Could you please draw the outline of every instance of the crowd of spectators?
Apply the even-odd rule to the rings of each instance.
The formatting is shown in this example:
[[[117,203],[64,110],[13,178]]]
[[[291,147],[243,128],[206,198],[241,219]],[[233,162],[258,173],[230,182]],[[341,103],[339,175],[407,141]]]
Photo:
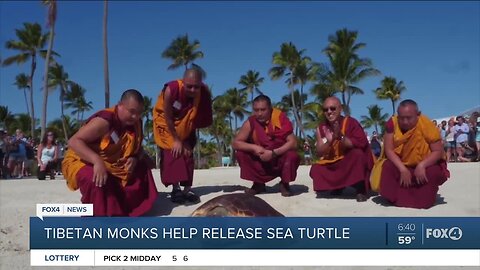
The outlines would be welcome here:
[[[475,112],[468,116],[458,116],[455,118],[450,118],[447,123],[446,119],[437,125],[437,121],[433,120],[437,126],[441,134],[443,139],[447,162],[463,162],[480,161],[480,121],[479,112]]]
[[[33,139],[25,136],[22,130],[17,129],[14,135],[10,135],[2,128],[0,128],[0,179],[19,179],[29,177],[36,175],[40,180],[44,180],[47,174],[53,180],[56,174],[61,174],[61,160],[63,156],[64,149],[57,141],[53,132],[48,131],[40,143],[35,142]]]

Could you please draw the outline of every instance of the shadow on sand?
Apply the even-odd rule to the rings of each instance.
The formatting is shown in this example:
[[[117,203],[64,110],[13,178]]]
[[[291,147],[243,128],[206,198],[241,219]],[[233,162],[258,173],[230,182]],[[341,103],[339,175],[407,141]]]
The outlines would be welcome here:
[[[170,215],[175,207],[182,206],[198,205],[199,206],[205,201],[201,199],[201,201],[197,203],[192,203],[188,202],[181,204],[171,202],[170,197],[170,192],[159,192],[156,200],[150,211],[145,214],[145,216],[166,216]],[[201,197],[207,195],[207,194],[221,192],[230,193],[238,191],[244,191],[245,187],[238,185],[226,185],[222,186],[207,186],[193,187],[192,190],[194,193]]]
[[[379,205],[389,207],[396,206],[389,201],[385,198],[377,194],[377,196],[373,198],[372,199],[373,202]],[[433,206],[445,204],[447,203],[443,197],[439,194],[436,195],[436,200]]]
[[[304,185],[296,184],[290,184],[291,197],[292,196],[296,196],[300,195],[304,193],[308,193],[309,189],[308,186]],[[268,185],[266,188],[266,193],[280,193],[280,183],[278,183],[273,186],[269,187]]]

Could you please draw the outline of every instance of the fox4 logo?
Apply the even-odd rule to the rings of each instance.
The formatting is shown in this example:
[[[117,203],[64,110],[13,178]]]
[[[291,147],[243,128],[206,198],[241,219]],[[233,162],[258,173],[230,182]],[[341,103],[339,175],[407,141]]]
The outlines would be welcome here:
[[[450,239],[456,241],[462,238],[463,233],[461,229],[458,227],[454,227],[450,228],[426,228],[426,238],[446,239]]]

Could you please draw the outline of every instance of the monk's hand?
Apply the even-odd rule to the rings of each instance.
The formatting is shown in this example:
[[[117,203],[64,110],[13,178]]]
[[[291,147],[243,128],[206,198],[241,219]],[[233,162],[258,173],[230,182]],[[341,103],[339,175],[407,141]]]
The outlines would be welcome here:
[[[106,184],[107,178],[108,177],[107,170],[103,161],[104,160],[102,160],[95,162],[93,165],[93,181],[97,187],[102,187]]]
[[[325,137],[327,140],[327,142],[332,142],[333,140],[333,133],[328,128],[324,126],[323,129],[325,136]]]
[[[193,150],[188,144],[184,144],[186,145],[183,145],[183,155],[187,157],[190,157],[192,155],[193,151]]]
[[[132,173],[134,170],[138,160],[137,159],[136,157],[130,157],[126,159],[125,167],[129,173]]]
[[[265,151],[259,156],[262,161],[267,162],[271,160],[272,160],[273,156],[273,154],[272,150],[267,150]]]
[[[408,168],[404,167],[400,170],[400,185],[404,187],[408,187],[411,186],[411,180],[412,176]]]
[[[172,149],[172,154],[174,158],[178,158],[179,157],[183,154],[183,143],[179,140],[174,140],[173,146]]]
[[[424,184],[428,182],[428,180],[426,174],[426,170],[423,164],[421,163],[419,163],[416,167],[414,173],[418,184]]]
[[[266,151],[266,149],[262,148],[264,147],[258,145],[254,145],[253,151],[255,155],[261,158],[261,157]]]

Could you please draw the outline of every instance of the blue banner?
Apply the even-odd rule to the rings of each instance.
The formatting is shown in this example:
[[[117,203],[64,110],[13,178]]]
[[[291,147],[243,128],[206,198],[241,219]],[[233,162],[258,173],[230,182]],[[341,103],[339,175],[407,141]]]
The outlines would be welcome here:
[[[480,249],[480,217],[438,217],[434,218],[410,217],[304,217],[286,218],[280,217],[258,218],[154,217],[128,218],[108,218],[46,217],[43,221],[37,217],[30,217],[30,249],[406,249]]]

